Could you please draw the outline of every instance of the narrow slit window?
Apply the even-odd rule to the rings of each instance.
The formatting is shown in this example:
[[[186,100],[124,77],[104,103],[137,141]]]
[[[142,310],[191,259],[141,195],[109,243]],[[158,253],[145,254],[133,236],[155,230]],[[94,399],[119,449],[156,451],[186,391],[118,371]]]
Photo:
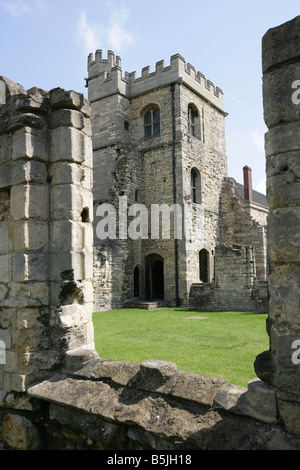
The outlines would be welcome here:
[[[191,171],[191,197],[192,203],[199,204],[201,204],[202,197],[201,192],[201,176],[199,171],[195,168],[194,167]]]

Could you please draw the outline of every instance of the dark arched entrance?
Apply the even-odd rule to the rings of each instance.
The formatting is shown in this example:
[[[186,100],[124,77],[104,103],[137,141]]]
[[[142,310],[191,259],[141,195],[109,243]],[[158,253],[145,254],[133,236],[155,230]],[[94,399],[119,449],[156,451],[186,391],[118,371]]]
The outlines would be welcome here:
[[[152,254],[145,258],[146,275],[145,282],[146,282],[145,289],[146,295],[149,300],[158,299],[164,299],[164,263],[163,258],[156,254]]]

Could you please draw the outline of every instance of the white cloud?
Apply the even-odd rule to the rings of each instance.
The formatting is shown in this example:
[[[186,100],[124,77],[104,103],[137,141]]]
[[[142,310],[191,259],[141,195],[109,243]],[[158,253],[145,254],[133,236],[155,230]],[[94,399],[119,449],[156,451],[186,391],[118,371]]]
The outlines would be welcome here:
[[[30,7],[26,1],[24,0],[13,0],[9,1],[5,1],[1,2],[2,7],[13,17],[19,17],[30,12]]]
[[[79,29],[79,33],[84,43],[85,53],[88,54],[95,51],[100,46],[102,33],[103,31],[101,25],[95,25],[87,21],[85,12],[82,12],[80,16],[78,27]]]
[[[129,19],[129,10],[123,6],[121,8],[117,8],[110,3],[109,4],[111,11],[111,17],[109,21],[109,39],[112,47],[117,50],[121,49],[122,45],[130,44],[133,40],[133,34],[126,30],[126,25]]]
[[[87,54],[93,52],[97,49],[112,49],[118,52],[125,46],[133,42],[134,38],[133,34],[126,29],[129,17],[129,10],[123,6],[123,7],[118,8],[110,3],[107,4],[110,9],[110,15],[106,25],[94,23],[88,19],[85,12],[81,12],[78,24],[79,35],[83,41],[85,52]]]
[[[254,129],[255,130],[248,131],[246,132],[246,136],[247,136],[251,145],[261,154],[263,153],[264,155],[264,133],[262,130]]]
[[[20,17],[27,14],[31,13],[35,10],[42,12],[46,10],[46,4],[45,0],[33,0],[31,3],[27,0],[9,0],[1,2],[1,6],[13,17]]]

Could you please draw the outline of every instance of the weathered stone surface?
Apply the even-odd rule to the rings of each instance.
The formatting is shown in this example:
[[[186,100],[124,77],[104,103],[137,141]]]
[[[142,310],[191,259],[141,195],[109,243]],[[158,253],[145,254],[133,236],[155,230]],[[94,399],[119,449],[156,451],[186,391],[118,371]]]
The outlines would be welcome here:
[[[258,379],[254,379],[248,383],[247,399],[251,408],[254,417],[268,423],[278,423],[277,401],[276,396],[276,391],[260,380]]]
[[[131,382],[140,371],[140,365],[135,363],[124,362],[111,359],[97,359],[86,366],[80,370],[76,371],[76,376],[88,379],[95,380],[102,380],[109,379],[113,382],[122,385],[129,385],[130,387]]]
[[[20,450],[37,450],[40,446],[40,439],[39,434],[37,428],[33,425],[31,421],[26,418],[25,417],[13,414],[5,415],[1,429],[1,435],[2,439],[10,448]]]
[[[67,352],[66,355],[65,368],[69,371],[77,371],[81,369],[87,364],[94,361],[95,360],[99,357],[98,353],[94,350],[80,348],[73,350]]]
[[[278,403],[279,411],[280,415],[283,420],[285,426],[289,433],[296,437],[300,438],[300,401],[293,399],[287,395],[280,393],[278,399]]]
[[[298,15],[296,18],[281,25],[274,27],[267,31],[262,40],[263,50],[262,60],[263,68],[263,72],[265,73],[276,66],[279,66],[283,63],[289,62],[299,55],[298,45],[300,38],[300,18]]]
[[[150,391],[170,391],[179,378],[179,369],[177,365],[166,361],[156,360],[147,360],[142,362],[140,368],[140,377],[143,389]]]

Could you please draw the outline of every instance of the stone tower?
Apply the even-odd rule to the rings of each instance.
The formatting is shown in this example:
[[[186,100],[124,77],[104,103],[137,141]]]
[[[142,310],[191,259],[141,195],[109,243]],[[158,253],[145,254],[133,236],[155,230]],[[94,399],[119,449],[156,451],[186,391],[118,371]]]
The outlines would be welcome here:
[[[108,50],[107,59],[102,58],[102,50],[97,50],[94,57],[91,53],[88,59],[88,96],[92,109],[94,169],[94,225],[95,243],[94,264],[95,310],[122,306],[126,300],[136,297],[143,299],[163,299],[169,305],[187,305],[190,287],[194,283],[213,281],[214,274],[214,255],[219,233],[219,202],[223,179],[227,176],[224,123],[226,114],[223,109],[223,95],[221,90],[215,86],[178,54],[171,57],[169,66],[165,66],[164,61],[157,62],[153,73],[148,66],[142,69],[141,77],[137,77],[135,72],[122,74],[121,59]],[[100,236],[97,227],[100,221],[109,214],[109,207],[113,207],[116,219],[112,235]],[[170,231],[164,234],[161,229],[167,229],[170,220]],[[158,232],[154,223],[160,219]],[[175,224],[179,231],[174,233]],[[155,218],[160,211],[161,218]]]

